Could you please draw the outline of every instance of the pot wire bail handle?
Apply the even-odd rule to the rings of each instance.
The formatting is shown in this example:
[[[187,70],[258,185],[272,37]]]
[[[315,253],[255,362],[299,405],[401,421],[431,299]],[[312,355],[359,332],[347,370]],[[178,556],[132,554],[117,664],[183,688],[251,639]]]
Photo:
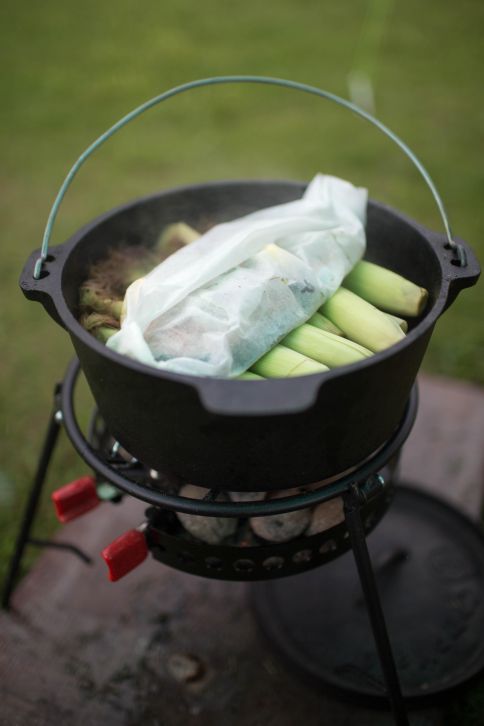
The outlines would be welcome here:
[[[444,227],[447,238],[447,247],[453,251],[457,258],[456,263],[463,268],[467,263],[467,257],[464,247],[453,240],[450,225],[444,205],[434,183],[426,169],[409,147],[393,132],[377,119],[351,102],[336,95],[313,86],[289,80],[263,76],[236,75],[232,76],[217,76],[193,81],[180,85],[150,99],[133,110],[123,117],[100,136],[81,154],[68,173],[58,192],[48,217],[43,237],[40,256],[35,263],[33,275],[34,279],[40,279],[44,262],[47,258],[50,239],[58,211],[66,192],[80,168],[93,152],[101,146],[119,130],[151,108],[172,97],[196,88],[223,84],[248,83],[276,86],[303,92],[329,100],[349,110],[375,126],[401,149],[419,171],[431,192],[438,208]]]

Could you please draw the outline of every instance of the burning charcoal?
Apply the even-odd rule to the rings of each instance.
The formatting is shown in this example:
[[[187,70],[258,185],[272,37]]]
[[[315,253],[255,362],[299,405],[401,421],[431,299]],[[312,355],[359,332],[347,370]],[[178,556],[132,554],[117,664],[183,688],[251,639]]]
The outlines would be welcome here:
[[[260,501],[265,499],[266,492],[254,492],[229,492],[230,499],[234,502],[245,502]]]
[[[191,535],[208,544],[217,544],[227,537],[233,534],[237,528],[238,520],[234,518],[211,517],[199,515],[194,515],[176,512],[176,515],[183,526]],[[184,497],[201,500],[206,496],[207,490],[190,484],[186,484],[180,489],[179,494]],[[216,498],[220,501],[226,500],[226,496],[222,494]]]
[[[343,502],[342,498],[340,497],[321,503],[315,507],[312,513],[311,522],[306,533],[307,536],[313,535],[334,527],[344,521]]]
[[[302,509],[296,511],[260,517],[254,517],[250,519],[250,524],[254,532],[261,538],[271,542],[286,542],[300,535],[306,528],[310,521],[310,509]],[[297,489],[281,491],[271,495],[270,499],[274,499],[292,496],[298,493]]]

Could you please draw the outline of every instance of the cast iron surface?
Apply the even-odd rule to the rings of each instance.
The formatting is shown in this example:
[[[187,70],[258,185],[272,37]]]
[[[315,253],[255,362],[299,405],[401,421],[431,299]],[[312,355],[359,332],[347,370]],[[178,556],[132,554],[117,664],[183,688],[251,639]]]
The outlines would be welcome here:
[[[479,673],[484,667],[484,539],[481,530],[461,514],[439,500],[412,488],[397,487],[394,501],[390,510],[368,540],[404,696],[415,704],[447,694]],[[385,701],[382,680],[364,602],[351,552],[325,567],[284,581],[261,583],[253,586],[253,600],[260,625],[275,647],[299,670],[319,684],[339,693],[373,703]]]
[[[42,302],[50,314],[68,331],[97,404],[111,432],[123,446],[150,467],[175,474],[197,484],[228,490],[272,490],[328,478],[355,465],[386,441],[399,422],[435,322],[461,289],[475,283],[480,271],[472,251],[466,245],[467,267],[457,267],[452,251],[446,248],[446,238],[422,228],[419,224],[376,202],[369,203],[367,230],[368,244],[367,258],[394,269],[430,290],[430,304],[426,313],[401,343],[360,363],[320,374],[285,380],[241,381],[200,378],[157,371],[107,349],[82,328],[76,319],[79,284],[85,279],[90,264],[104,256],[114,243],[153,244],[164,225],[182,220],[197,227],[238,217],[253,210],[301,197],[305,185],[292,182],[221,182],[169,191],[130,203],[93,221],[64,244],[52,249],[50,260],[45,263],[42,279],[35,281],[32,276],[38,251],[34,252],[22,273],[21,286],[27,297]]]
[[[60,392],[60,411],[66,432],[78,453],[97,474],[126,493],[150,504],[189,514],[200,514],[210,516],[239,517],[261,516],[292,511],[327,501],[348,491],[355,481],[360,482],[360,487],[365,499],[373,494],[372,476],[388,463],[389,467],[407,438],[415,420],[418,402],[417,386],[413,387],[404,415],[397,428],[385,444],[359,464],[357,468],[342,473],[329,482],[319,480],[320,487],[300,494],[270,500],[246,502],[217,501],[214,492],[221,491],[214,487],[207,491],[207,497],[202,500],[187,498],[173,493],[173,480],[165,475],[158,482],[147,475],[148,467],[136,461],[132,463],[113,461],[113,457],[99,447],[99,436],[103,436],[105,422],[101,419],[101,430],[97,432],[96,415],[87,440],[81,430],[75,414],[74,399],[75,385],[80,369],[78,360],[73,360],[69,366]]]

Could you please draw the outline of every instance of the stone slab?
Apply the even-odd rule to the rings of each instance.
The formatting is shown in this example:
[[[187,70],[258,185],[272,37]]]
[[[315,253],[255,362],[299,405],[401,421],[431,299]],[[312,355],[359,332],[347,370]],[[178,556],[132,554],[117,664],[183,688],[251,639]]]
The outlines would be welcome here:
[[[400,464],[401,479],[413,483],[464,511],[470,518],[477,519],[482,515],[484,494],[484,389],[469,383],[421,375],[419,379],[419,407],[416,422],[402,453]]]

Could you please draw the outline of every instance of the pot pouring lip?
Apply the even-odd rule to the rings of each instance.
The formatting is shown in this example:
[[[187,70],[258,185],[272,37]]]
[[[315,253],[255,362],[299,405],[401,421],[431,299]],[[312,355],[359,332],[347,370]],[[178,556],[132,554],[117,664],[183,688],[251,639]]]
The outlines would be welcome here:
[[[39,251],[32,253],[23,270],[20,283],[26,297],[41,302],[52,317],[72,335],[99,354],[116,364],[152,378],[170,381],[192,388],[196,393],[203,407],[212,414],[231,416],[271,416],[297,414],[308,410],[316,403],[320,390],[336,378],[343,378],[355,371],[370,367],[397,355],[431,328],[442,313],[449,306],[460,290],[475,283],[479,275],[479,266],[471,249],[462,241],[470,260],[468,268],[459,268],[454,263],[452,250],[446,249],[447,237],[430,230],[391,207],[371,199],[367,202],[374,208],[383,209],[414,229],[428,241],[439,263],[441,270],[441,286],[433,305],[410,332],[399,342],[365,360],[325,372],[290,378],[250,381],[196,376],[160,370],[113,351],[96,339],[82,327],[67,305],[62,288],[64,268],[70,253],[85,237],[87,233],[112,217],[144,202],[189,191],[195,192],[199,189],[234,186],[275,186],[291,188],[302,193],[308,183],[281,180],[271,181],[230,180],[180,187],[156,193],[134,200],[110,210],[86,224],[64,243],[52,248],[46,263],[45,274],[38,280],[33,280],[33,270]]]

